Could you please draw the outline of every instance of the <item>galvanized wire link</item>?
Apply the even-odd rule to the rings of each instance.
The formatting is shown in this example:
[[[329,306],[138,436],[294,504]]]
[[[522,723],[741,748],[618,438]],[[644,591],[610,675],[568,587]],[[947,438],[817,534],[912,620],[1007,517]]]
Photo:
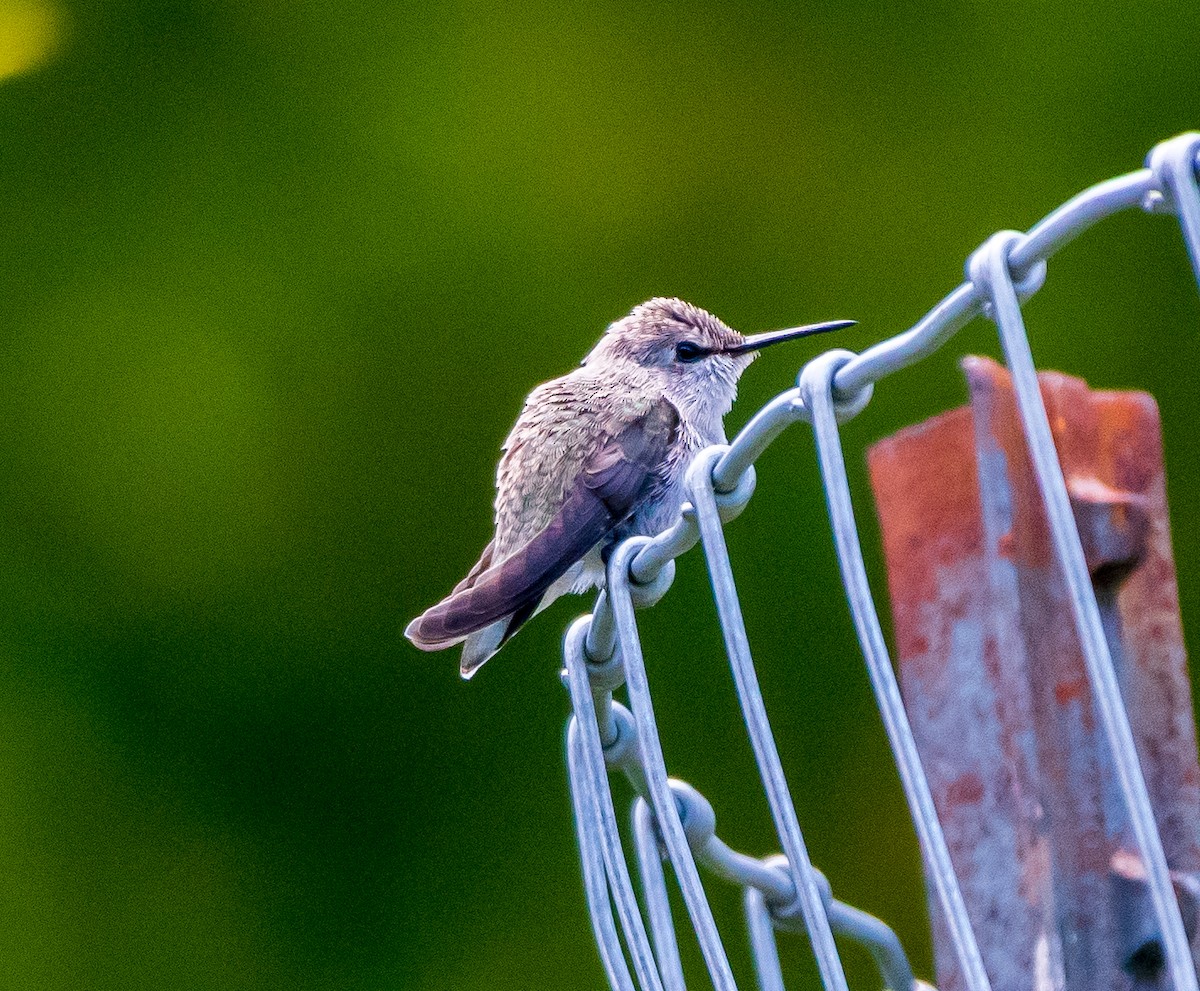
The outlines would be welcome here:
[[[836,934],[850,936],[869,950],[883,979],[885,988],[907,991],[916,983],[906,955],[895,932],[876,917],[839,901],[832,899],[829,911],[831,924]]]
[[[656,726],[637,628],[629,579],[629,564],[641,547],[637,538],[623,543],[610,557],[608,568],[608,590],[625,670],[630,706],[637,724],[637,740],[648,797],[653,807],[662,837],[674,867],[691,921],[699,940],[702,954],[717,991],[736,991],[736,985],[688,843],[677,805],[671,791]]]
[[[1158,207],[1173,212],[1178,216],[1197,280],[1200,282],[1200,186],[1197,179],[1197,171],[1200,167],[1200,133],[1190,132],[1160,144],[1147,156],[1146,165],[1153,174],[1158,190],[1158,202],[1152,198],[1146,206],[1151,209]]]
[[[775,937],[773,921],[762,892],[756,888],[749,887],[744,890],[743,906],[757,979],[760,991],[785,991],[785,985]]]
[[[686,991],[684,975],[675,933],[656,825],[652,810],[644,798],[640,797],[634,803],[633,824],[639,869],[655,950],[666,991]]]
[[[608,812],[612,803],[606,780],[597,779],[597,763],[624,773],[639,794],[656,798],[668,824],[665,834],[644,798],[637,799],[634,810],[634,838],[660,980],[665,991],[682,988],[683,977],[660,858],[660,846],[675,868],[690,908],[699,905],[702,917],[708,910],[694,869],[697,862],[728,881],[762,891],[774,909],[773,924],[793,930],[799,911],[795,885],[782,857],[767,863],[732,850],[715,835],[715,814],[706,799],[687,784],[666,778],[660,752],[642,747],[639,718],[611,698],[611,691],[623,681],[625,652],[630,658],[631,704],[642,711],[640,725],[649,729],[645,739],[658,740],[646,691],[638,686],[645,680],[635,626],[626,634],[626,612],[639,596],[614,574],[610,579],[614,624],[621,651],[602,664],[589,663],[583,653],[590,619],[584,616],[569,630],[566,643],[568,684],[581,709],[568,728],[569,771],[580,836],[586,894],[601,955],[612,986],[623,991],[632,985],[612,920],[611,889],[617,897],[616,910],[630,946],[644,947],[645,933],[628,914],[629,897],[625,875],[613,862],[621,845]],[[840,932],[863,943],[882,963],[881,974],[912,974],[902,950],[880,954],[879,945],[900,946],[893,933],[878,920],[833,900],[824,876],[812,870],[824,910],[839,913]],[[717,987],[734,986],[724,951],[710,917],[694,923]],[[627,569],[644,542],[644,538],[623,545],[610,563],[613,569]],[[610,739],[601,745],[598,726],[593,740],[579,728],[581,717],[609,727]],[[599,822],[595,838],[585,825],[589,813]],[[581,662],[589,681],[585,691],[579,674]],[[588,752],[599,744],[600,762]],[[890,986],[908,988],[908,983],[894,983]]]
[[[623,954],[618,933],[614,926],[603,852],[594,824],[599,817],[594,813],[594,799],[587,783],[586,763],[578,738],[579,731],[576,718],[569,722],[567,737],[568,774],[573,811],[576,819],[584,887],[594,934],[607,977],[614,991],[636,991]]]
[[[875,694],[922,848],[932,867],[932,875],[968,990],[987,991],[990,986],[909,722],[875,607],[863,560],[837,424],[838,403],[832,392],[837,370],[854,359],[850,352],[833,350],[809,363],[800,376],[802,396],[811,413],[815,440],[844,587]]]
[[[1197,991],[1197,980],[1179,907],[1172,888],[1165,857],[1113,663],[1042,396],[1010,268],[1010,253],[1024,238],[1016,232],[1000,232],[983,245],[968,261],[968,273],[981,294],[990,297],[994,320],[1007,358],[1031,459],[1049,523],[1054,551],[1068,588],[1075,624],[1093,692],[1093,699],[1107,739],[1139,849],[1142,856],[1174,986],[1179,991]]]
[[[914,986],[914,978],[910,963],[895,932],[877,918],[835,899],[829,882],[821,872],[816,872],[823,901],[834,933],[852,939],[867,949],[875,961],[886,988],[896,991],[906,991]],[[775,926],[782,929],[794,928],[795,917],[794,910],[770,905],[768,897],[768,904]],[[762,862],[762,866],[769,870],[787,870],[786,858],[777,855]]]
[[[784,989],[774,932],[805,922],[826,989],[847,987],[832,933],[856,938],[870,949],[889,988],[920,989],[895,934],[878,920],[833,899],[826,881],[809,862],[755,675],[721,526],[743,510],[754,489],[753,463],[785,428],[811,416],[839,561],[856,628],[935,891],[943,908],[965,985],[971,991],[986,991],[989,985],[896,683],[863,564],[837,425],[863,409],[876,382],[931,355],[969,321],[984,313],[996,321],[1010,366],[1029,448],[1051,525],[1056,554],[1066,576],[1092,687],[1144,864],[1176,991],[1200,991],[1112,665],[1041,398],[1019,307],[1045,280],[1047,258],[1108,215],[1136,207],[1177,216],[1198,282],[1200,278],[1200,132],[1162,142],[1147,157],[1146,168],[1093,186],[1053,211],[1023,235],[1005,232],[985,244],[968,265],[968,277],[910,329],[857,354],[832,352],[808,364],[798,385],[764,406],[728,447],[702,451],[687,476],[690,497],[676,526],[652,538],[635,538],[618,547],[610,557],[607,590],[599,595],[592,615],[574,623],[564,642],[573,713],[567,736],[568,767],[587,901],[605,972],[614,991],[679,991],[684,980],[661,859],[671,862],[714,985],[721,991],[735,991],[733,979],[696,866],[741,886],[760,991]],[[729,658],[784,857],[762,861],[733,851],[716,836],[713,808],[693,789],[666,776],[633,609],[661,598],[673,579],[673,560],[699,542],[704,546]],[[633,821],[635,847],[654,944],[652,950],[630,881],[608,780],[609,770],[621,770],[639,795]],[[611,695],[627,680],[631,713]]]
[[[724,452],[719,448],[710,448],[698,454],[687,476],[687,487],[695,507],[725,643],[747,727],[781,845],[786,854],[824,986],[831,991],[846,991],[846,979],[833,939],[813,868],[809,859],[758,684],[723,533],[717,494],[713,487],[713,468]]]
[[[586,671],[582,647],[588,621],[584,618],[574,623],[567,633],[566,647],[568,679],[575,716],[568,731],[568,745],[574,757],[571,763],[572,777],[580,777],[588,815],[580,824],[598,831],[605,870],[638,981],[645,991],[664,991],[632,887],[618,829],[597,723],[594,702]]]

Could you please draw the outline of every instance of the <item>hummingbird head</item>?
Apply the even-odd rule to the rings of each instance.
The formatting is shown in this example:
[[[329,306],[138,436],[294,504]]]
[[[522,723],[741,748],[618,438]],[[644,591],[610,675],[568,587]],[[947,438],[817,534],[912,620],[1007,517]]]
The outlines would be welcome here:
[[[654,298],[635,307],[628,316],[611,324],[603,338],[584,360],[583,365],[607,364],[644,369],[658,378],[665,395],[688,417],[725,416],[736,397],[738,379],[762,348],[784,341],[854,325],[854,321],[834,321],[749,336],[742,335],[705,310],[676,298]]]

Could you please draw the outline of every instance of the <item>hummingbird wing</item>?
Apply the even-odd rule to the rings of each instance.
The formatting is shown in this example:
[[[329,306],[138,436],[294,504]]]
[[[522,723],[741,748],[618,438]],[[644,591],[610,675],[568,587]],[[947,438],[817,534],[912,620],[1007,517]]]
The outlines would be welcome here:
[[[680,421],[677,411],[665,398],[652,406],[644,415],[627,421],[620,430],[607,436],[574,478],[557,513],[543,530],[498,564],[483,567],[446,598],[409,624],[404,634],[420,649],[435,650],[445,648],[505,617],[512,617],[505,639],[530,615],[551,585],[626,520],[656,480]],[[480,565],[491,557],[486,550]]]
[[[457,584],[452,591],[452,595],[471,587],[482,573],[492,565],[496,540],[492,539],[485,547],[479,559],[464,579]]]

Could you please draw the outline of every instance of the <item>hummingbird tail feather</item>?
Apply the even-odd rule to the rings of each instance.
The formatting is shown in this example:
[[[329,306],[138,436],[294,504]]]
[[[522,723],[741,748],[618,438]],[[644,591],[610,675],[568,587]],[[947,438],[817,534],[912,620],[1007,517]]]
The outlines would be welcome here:
[[[431,635],[421,632],[425,613],[408,623],[403,635],[419,649],[425,651],[435,651],[448,648],[463,642],[468,637],[466,633],[448,637],[444,636]],[[494,539],[486,545],[479,559],[465,578],[456,585],[448,598],[452,597],[472,587],[483,573],[492,566],[494,554]]]
[[[420,649],[435,650],[450,646],[503,621],[501,637],[511,617],[519,616],[518,625],[532,614],[527,610],[549,601],[570,587],[570,582],[548,599],[546,594],[566,573],[576,571],[580,559],[613,529],[618,520],[600,496],[582,485],[568,497],[563,508],[545,529],[509,557],[478,572],[468,586],[465,582],[446,598],[426,611],[409,625],[404,634]]]
[[[479,668],[497,652],[505,640],[510,621],[509,616],[465,638],[460,667],[461,677],[465,680],[472,678]]]
[[[437,639],[423,636],[420,628],[422,617],[418,617],[409,623],[404,632],[404,636],[418,649],[428,652],[442,650],[463,642],[466,638],[465,634],[453,638]]]

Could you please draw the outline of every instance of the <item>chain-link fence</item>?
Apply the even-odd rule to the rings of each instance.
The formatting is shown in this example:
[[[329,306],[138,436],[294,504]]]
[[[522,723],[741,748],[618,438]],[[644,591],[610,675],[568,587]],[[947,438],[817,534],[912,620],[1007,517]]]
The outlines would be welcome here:
[[[978,315],[994,321],[1012,378],[1021,423],[1049,527],[1054,556],[1063,574],[1099,723],[1111,754],[1118,790],[1145,873],[1151,913],[1159,931],[1169,984],[1178,991],[1200,991],[1185,932],[1049,424],[1020,308],[1044,284],[1048,258],[1088,228],[1114,213],[1133,208],[1177,215],[1194,269],[1200,281],[1200,133],[1187,133],[1156,146],[1142,170],[1093,186],[1061,206],[1026,233],[996,233],[968,259],[965,280],[912,328],[861,353],[833,350],[808,363],[794,388],[765,405],[731,444],[700,453],[686,477],[690,502],[677,526],[653,538],[632,538],[616,548],[608,563],[608,582],[592,613],[574,622],[565,640],[566,674],[574,712],[567,729],[568,768],[590,916],[608,981],[617,991],[682,991],[685,983],[663,863],[671,865],[712,984],[721,991],[737,987],[699,870],[741,887],[759,987],[765,991],[783,989],[775,931],[807,931],[825,989],[848,988],[834,934],[858,941],[870,950],[885,986],[897,991],[918,985],[897,936],[882,922],[834,899],[828,883],[810,861],[757,680],[722,526],[744,509],[755,488],[754,461],[782,431],[798,421],[811,425],[847,600],[944,924],[964,988],[988,991],[990,984],[884,638],[863,560],[838,426],[867,406],[877,381],[930,355]],[[694,788],[667,776],[634,610],[656,603],[673,581],[674,559],[699,542],[704,549],[730,666],[783,854],[762,860],[734,851],[717,836],[714,809]],[[609,772],[621,771],[634,787],[633,836],[642,902],[635,892],[610,787]],[[624,684],[628,708],[612,696]]]

